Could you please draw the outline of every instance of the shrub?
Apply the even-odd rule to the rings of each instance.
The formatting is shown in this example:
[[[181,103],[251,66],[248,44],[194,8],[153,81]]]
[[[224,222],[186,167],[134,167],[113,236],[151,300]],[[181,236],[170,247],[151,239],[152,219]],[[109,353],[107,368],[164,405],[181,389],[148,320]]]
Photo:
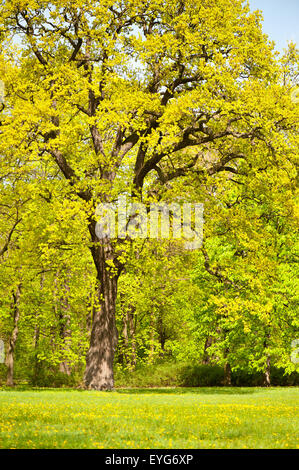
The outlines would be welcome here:
[[[264,377],[262,372],[259,372],[249,371],[246,369],[239,369],[232,371],[231,377],[231,381],[233,386],[263,386],[264,382]]]
[[[272,368],[271,369],[271,384],[274,386],[298,386],[299,384],[299,372],[295,371],[289,374],[285,374],[284,368],[280,368],[274,367]]]
[[[115,370],[115,381],[116,387],[155,387],[176,386],[180,386],[180,370],[183,365],[170,362],[166,363],[160,363],[150,365],[140,365],[133,371],[118,369]]]
[[[29,383],[34,386],[41,387],[51,387],[55,388],[64,387],[73,387],[77,386],[80,380],[75,372],[68,375],[59,371],[49,369],[41,368],[38,374],[32,375],[29,378]]]
[[[139,366],[133,371],[117,369],[115,375],[116,387],[131,387],[135,388],[150,387],[163,387],[170,386],[177,387],[181,386],[186,387],[199,387],[220,386],[224,386],[224,371],[222,367],[218,365],[212,365],[177,363],[170,362],[151,365],[145,365]],[[246,369],[233,370],[231,376],[232,386],[259,387],[264,385],[264,373],[256,371],[250,371]],[[299,385],[299,373],[297,372],[287,375],[284,374],[284,369],[280,369],[273,367],[271,369],[271,385],[276,386],[292,386]]]
[[[216,386],[223,385],[224,377],[224,371],[222,367],[215,365],[190,365],[184,367],[181,372],[180,377],[180,381],[182,386],[189,387],[197,387]]]

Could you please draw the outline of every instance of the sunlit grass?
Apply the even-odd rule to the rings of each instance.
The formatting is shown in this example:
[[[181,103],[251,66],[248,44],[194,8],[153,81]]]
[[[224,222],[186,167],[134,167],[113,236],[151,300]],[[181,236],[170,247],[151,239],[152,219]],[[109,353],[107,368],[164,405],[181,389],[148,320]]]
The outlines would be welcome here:
[[[72,390],[0,390],[0,448],[183,448],[299,448],[299,388],[202,388],[198,389],[122,390],[109,393]]]

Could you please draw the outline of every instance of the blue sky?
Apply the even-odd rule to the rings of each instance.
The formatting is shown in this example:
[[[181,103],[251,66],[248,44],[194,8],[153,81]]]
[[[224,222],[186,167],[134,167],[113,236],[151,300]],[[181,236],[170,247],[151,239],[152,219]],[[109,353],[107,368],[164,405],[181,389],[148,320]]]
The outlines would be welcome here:
[[[269,35],[270,38],[276,42],[276,48],[281,52],[287,45],[288,40],[292,40],[299,45],[299,0],[249,0],[252,11],[258,9],[263,11],[264,20],[263,27],[264,32]]]

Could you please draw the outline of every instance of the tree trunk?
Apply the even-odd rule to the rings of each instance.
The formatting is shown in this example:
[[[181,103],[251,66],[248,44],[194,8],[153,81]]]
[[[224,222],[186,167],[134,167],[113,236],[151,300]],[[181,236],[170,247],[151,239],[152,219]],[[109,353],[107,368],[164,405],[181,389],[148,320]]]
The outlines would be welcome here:
[[[128,318],[129,322],[130,330],[131,346],[130,363],[131,370],[134,370],[136,366],[137,361],[136,348],[136,322],[137,318],[135,314],[132,312],[128,314]],[[133,306],[131,310],[134,310]]]
[[[129,349],[129,336],[130,330],[129,319],[129,315],[130,315],[127,309],[125,310],[127,310],[123,316],[122,323],[123,323],[122,332],[122,338],[121,359],[121,363],[125,366],[129,366],[131,365]]]
[[[128,312],[126,312],[123,317],[123,321],[122,336],[123,342],[121,354],[121,361],[124,366],[127,366],[129,361],[127,355],[129,344],[128,325]]]
[[[266,357],[266,367],[264,373],[264,386],[268,387],[271,386],[271,373],[270,375],[271,360],[269,354],[267,354]],[[268,346],[268,345],[270,338],[270,333],[268,332],[267,331],[266,336],[264,342],[264,348],[265,350]]]
[[[271,364],[270,357],[268,354],[266,361],[266,368],[264,374],[264,386],[269,387],[271,386],[271,382],[270,367]]]
[[[70,330],[68,329],[69,319],[65,319],[66,323],[67,326],[63,326],[60,333],[64,343],[63,348],[64,351],[66,351],[68,347],[68,339],[70,336]],[[71,373],[71,367],[68,361],[67,360],[63,360],[59,365],[59,372],[64,373],[62,374],[70,375]]]
[[[58,321],[59,329],[58,333],[61,341],[61,348],[62,358],[59,364],[59,371],[64,374],[69,375],[71,374],[71,369],[70,365],[64,357],[69,349],[69,342],[71,334],[70,325],[70,307],[68,299],[69,297],[69,287],[67,281],[65,280],[62,288],[59,281],[59,271],[57,271],[54,282],[55,291],[54,292],[54,296],[55,300],[54,305],[55,316],[57,317]],[[63,289],[63,292],[60,290]]]
[[[210,364],[211,360],[208,352],[208,348],[212,345],[213,341],[213,338],[210,336],[208,336],[205,341],[204,347],[203,358],[202,363],[206,365]]]
[[[136,336],[135,338],[136,330],[136,316],[134,313],[135,309],[130,303],[128,306],[121,302],[122,307],[125,312],[122,317],[122,342],[120,354],[120,361],[123,366],[127,366],[130,370],[134,370],[137,362],[136,353]]]
[[[160,312],[160,316],[157,323],[158,334],[159,336],[159,340],[161,347],[161,351],[160,356],[162,357],[164,356],[165,348],[165,344],[168,339],[170,339],[170,337],[167,333],[166,327],[165,326],[163,322],[163,312]]]
[[[148,364],[152,364],[154,360],[155,344],[155,316],[154,312],[151,312],[150,315],[150,347],[148,360]]]
[[[231,367],[229,363],[228,362],[225,364],[224,371],[224,385],[229,386],[231,386]]]
[[[38,358],[38,354],[37,351],[39,343],[40,335],[40,330],[39,326],[37,326],[35,327],[34,338],[34,381],[35,383],[37,379],[39,374],[40,368],[40,362]]]
[[[19,284],[16,289],[16,292],[13,293],[13,330],[11,335],[9,339],[9,346],[8,350],[6,363],[7,367],[7,386],[13,386],[14,384],[13,378],[14,374],[14,354],[19,331],[18,326],[20,315],[20,311],[19,306],[21,291],[21,284]]]
[[[34,382],[35,384],[37,380],[40,372],[41,364],[38,358],[38,349],[40,337],[39,315],[40,311],[42,308],[42,300],[39,301],[39,308],[36,319],[36,323],[34,333],[34,372],[33,376]],[[40,284],[40,288],[41,292],[43,291],[45,278],[45,274],[43,271],[41,274]],[[41,295],[40,299],[44,297]]]
[[[229,362],[228,360],[225,364],[224,369],[224,385],[229,386],[231,386],[231,367]],[[224,353],[224,357],[227,358],[229,354],[229,348],[226,348]]]
[[[69,293],[69,287],[66,282],[64,287],[65,295],[61,298],[59,310],[60,337],[62,341],[63,345],[63,352],[67,352],[69,348],[69,341],[71,336],[70,321],[70,307],[68,299]],[[67,375],[71,375],[71,366],[67,360],[63,360],[59,365],[59,371]]]
[[[114,386],[113,365],[114,355],[118,340],[118,336],[115,319],[115,312],[117,292],[117,283],[120,272],[120,268],[117,264],[114,248],[110,242],[107,240],[103,243],[94,244],[91,250],[96,268],[99,283],[98,294],[99,304],[94,313],[92,321],[92,329],[90,339],[90,345],[86,359],[86,367],[84,377],[84,381],[86,389],[105,390],[112,390]],[[110,265],[114,262],[114,266]]]

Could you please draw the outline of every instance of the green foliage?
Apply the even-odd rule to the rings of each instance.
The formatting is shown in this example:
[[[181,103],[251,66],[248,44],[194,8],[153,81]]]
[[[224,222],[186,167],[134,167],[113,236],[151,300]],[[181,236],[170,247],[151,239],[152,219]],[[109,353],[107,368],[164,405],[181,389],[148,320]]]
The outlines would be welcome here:
[[[232,386],[264,386],[264,375],[260,372],[253,372],[249,370],[243,369],[238,369],[232,372]],[[270,372],[271,376],[271,386],[299,386],[299,372],[294,372],[287,374],[283,368],[272,367]]]
[[[192,387],[197,387],[216,386],[223,385],[224,379],[224,370],[220,366],[214,365],[191,365],[191,364],[184,367],[181,373],[181,380],[183,386]]]
[[[225,380],[224,368],[216,364],[215,365],[171,362],[163,362],[152,365],[140,365],[133,371],[118,369],[116,371],[116,388],[135,388],[139,387],[143,388],[182,387],[215,387],[224,386]],[[260,387],[264,386],[264,373],[240,368],[232,371],[231,378],[232,386],[243,387]],[[274,386],[299,386],[299,372],[294,372],[287,374],[283,368],[271,367],[271,384]]]
[[[79,373],[73,372],[69,375],[59,371],[55,370],[48,369],[44,367],[40,370],[34,375],[29,374],[28,379],[29,384],[35,387],[45,387],[64,388],[68,387],[73,388],[78,387],[82,379],[82,371]]]
[[[171,362],[170,363],[164,362],[160,362],[156,364],[144,365],[140,365],[133,371],[124,370],[116,368],[115,384],[117,388],[129,387],[132,388],[141,387],[145,388],[158,387],[174,387],[181,386],[181,372],[184,367],[184,364],[179,364]]]

